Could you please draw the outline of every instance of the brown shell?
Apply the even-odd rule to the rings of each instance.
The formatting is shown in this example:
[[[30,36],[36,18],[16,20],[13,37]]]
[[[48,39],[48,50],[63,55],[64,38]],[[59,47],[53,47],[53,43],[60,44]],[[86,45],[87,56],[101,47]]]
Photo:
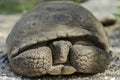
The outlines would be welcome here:
[[[51,1],[53,2],[49,2],[41,3],[37,6],[22,16],[22,17],[16,24],[9,35],[6,41],[7,43],[9,57],[15,55],[20,51],[22,51],[22,49],[24,49],[32,45],[45,42],[59,38],[66,38],[84,36],[82,37],[87,36],[89,37],[97,43],[99,43],[104,47],[106,51],[109,50],[109,44],[106,33],[103,26],[102,25],[89,11],[78,4],[70,1]]]

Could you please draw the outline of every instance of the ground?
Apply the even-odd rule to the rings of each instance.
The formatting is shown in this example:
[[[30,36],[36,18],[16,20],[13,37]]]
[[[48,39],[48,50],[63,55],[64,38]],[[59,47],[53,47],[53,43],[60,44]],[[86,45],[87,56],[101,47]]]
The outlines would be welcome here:
[[[112,53],[113,58],[110,65],[109,64],[109,68],[103,73],[100,73],[92,75],[86,74],[88,75],[84,74],[78,74],[78,73],[68,76],[53,76],[47,75],[42,77],[34,78],[29,78],[23,77],[19,75],[15,74],[11,71],[10,71],[8,66],[8,62],[9,61],[5,60],[5,55],[6,51],[5,46],[6,48],[5,44],[5,40],[8,34],[13,26],[20,17],[20,15],[0,15],[0,80],[37,80],[35,79],[40,80],[120,80],[120,34],[119,36],[120,32],[120,25],[118,24],[112,26],[106,27],[106,32],[107,30],[109,41],[110,39],[110,43],[112,47],[113,48],[111,48],[113,52]]]

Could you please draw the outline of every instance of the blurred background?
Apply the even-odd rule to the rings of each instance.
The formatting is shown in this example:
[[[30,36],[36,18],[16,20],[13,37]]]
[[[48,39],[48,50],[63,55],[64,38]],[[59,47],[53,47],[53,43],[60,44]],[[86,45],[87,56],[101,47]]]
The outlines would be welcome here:
[[[25,12],[30,9],[34,6],[42,2],[53,1],[66,1],[64,0],[0,0],[0,14],[12,14],[21,13]],[[88,0],[65,0],[68,1],[73,1],[79,3],[81,3],[86,1]]]
[[[119,78],[120,76],[120,23],[120,0],[0,0],[0,53],[7,53],[6,52],[6,48],[5,41],[7,36],[10,32],[12,28],[15,24],[20,18],[22,15],[35,6],[40,3],[50,1],[72,1],[77,3],[83,6],[93,13],[94,16],[102,23],[106,30],[108,34],[108,37],[110,41],[110,43],[112,47],[113,53],[114,53],[113,56],[115,58],[110,66],[112,70],[108,70],[110,74],[119,75]],[[1,78],[1,74],[6,74],[10,76],[11,75],[9,71],[8,73],[7,70],[3,71],[2,68],[3,66],[6,69],[3,65],[1,68],[1,64],[2,62],[0,61],[0,79],[4,80],[4,78]],[[107,78],[107,80],[114,80],[116,79],[111,79]],[[116,72],[111,72],[115,70]],[[0,55],[0,59],[1,59],[1,54]],[[119,79],[117,80],[120,80],[120,78]],[[104,78],[103,80],[105,80]]]

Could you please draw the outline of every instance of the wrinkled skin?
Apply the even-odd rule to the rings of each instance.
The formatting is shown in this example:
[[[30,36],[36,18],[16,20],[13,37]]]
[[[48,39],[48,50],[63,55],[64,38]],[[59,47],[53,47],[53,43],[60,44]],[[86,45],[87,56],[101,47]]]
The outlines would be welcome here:
[[[24,76],[31,77],[41,76],[46,74],[55,75],[67,75],[72,74],[76,72],[85,73],[97,73],[105,71],[110,62],[111,55],[110,57],[110,55],[109,44],[106,33],[103,27],[99,21],[88,11],[82,7],[75,3],[67,1],[52,1],[54,2],[50,2],[42,3],[34,8],[26,14],[17,22],[15,26],[12,30],[7,39],[7,45],[8,57],[10,69],[14,71],[16,73]]]
[[[101,49],[96,47],[96,46],[89,44],[91,45],[85,45],[77,43],[72,45],[73,44],[69,41],[65,41],[61,40],[59,41],[53,41],[55,42],[51,43],[51,46],[44,46],[33,49],[28,50],[20,54],[15,57],[10,61],[10,65],[11,69],[12,69],[17,73],[21,74],[25,76],[31,77],[45,75],[43,74],[58,75],[64,75],[73,74],[75,72],[90,73],[94,73],[103,72],[107,67],[107,66],[110,62],[110,55],[105,51]]]

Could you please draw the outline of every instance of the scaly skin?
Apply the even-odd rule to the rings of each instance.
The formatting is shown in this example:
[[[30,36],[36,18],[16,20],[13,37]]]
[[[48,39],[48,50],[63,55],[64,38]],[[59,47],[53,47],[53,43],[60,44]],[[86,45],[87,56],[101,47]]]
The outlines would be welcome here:
[[[49,47],[38,47],[40,48],[28,50],[18,55],[10,60],[10,68],[18,74],[25,76],[31,77],[44,75],[52,65],[52,59],[51,55],[52,57],[51,51]]]
[[[55,45],[63,44],[61,45],[66,45],[64,46],[60,46],[59,45],[60,51],[59,49],[57,53],[59,53],[55,55],[52,56],[52,52],[50,48],[46,46],[40,47],[33,49],[27,50],[14,57],[9,60],[10,62],[10,64],[9,65],[12,70],[18,74],[29,77],[32,77],[39,76],[47,74],[56,75],[66,75],[74,73],[76,70],[75,68],[69,65],[61,65],[63,64],[53,65],[55,64],[51,63],[56,61],[56,58],[55,61],[52,60],[52,57],[54,56],[54,57],[56,56],[58,57],[57,62],[61,63],[58,59],[62,60],[61,59],[65,60],[64,63],[65,63],[67,59],[67,55],[71,44],[69,41],[56,41],[54,42],[58,44]],[[68,49],[68,51],[64,50],[66,49],[61,49],[62,47]],[[54,50],[57,48],[58,48],[58,46],[56,47],[55,48],[55,49],[53,47],[53,51]],[[66,53],[66,57],[60,57],[62,56],[65,55]],[[62,55],[60,56],[58,55]]]
[[[56,64],[65,63],[67,60],[67,56],[68,58],[69,51],[72,45],[71,42],[67,41],[60,40],[62,41],[55,41],[51,44],[50,45],[51,48],[53,53],[53,63]]]
[[[101,49],[94,46],[89,46],[83,45],[77,44],[79,45],[74,45],[71,50],[70,53],[70,59],[72,66],[78,71],[76,72],[89,73],[97,73],[105,71],[105,70],[110,62],[111,60],[110,61],[110,57],[109,53],[108,53]]]
[[[31,77],[39,76],[47,74],[54,75],[64,75],[73,74],[75,72],[90,73],[94,73],[103,72],[107,67],[107,66],[110,62],[110,55],[106,52],[103,50],[99,48],[94,46],[95,45],[88,45],[90,46],[84,44],[84,45],[82,44],[83,42],[75,44],[74,43],[72,47],[72,43],[69,41],[59,40],[61,41],[53,41],[51,44],[51,46],[55,46],[51,48],[46,46],[40,47],[33,49],[28,50],[23,52],[15,57],[13,57],[10,61],[10,68],[15,72],[21,75]],[[68,56],[69,55],[70,55],[69,57],[70,63],[65,64],[63,64],[67,62]],[[63,60],[63,62],[60,61]],[[57,49],[56,51],[54,50]],[[53,63],[56,62],[58,63]],[[86,43],[88,43],[87,41]],[[56,57],[58,58],[55,58]]]

